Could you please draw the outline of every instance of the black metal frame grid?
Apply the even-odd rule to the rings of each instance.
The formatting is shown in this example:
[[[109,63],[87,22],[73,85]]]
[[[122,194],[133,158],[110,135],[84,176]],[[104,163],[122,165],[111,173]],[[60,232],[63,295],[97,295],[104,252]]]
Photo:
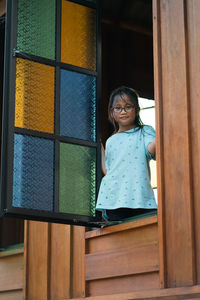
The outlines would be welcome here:
[[[97,6],[92,3],[79,1],[70,1],[90,7],[96,8],[97,14],[97,50],[97,71],[89,70],[60,62],[61,19],[61,0],[56,0],[56,57],[55,61],[48,59],[27,54],[28,53],[22,53],[16,50],[17,20],[17,1],[13,0],[7,0],[7,7],[6,37],[5,52],[4,81],[3,116],[2,136],[1,177],[1,214],[6,216],[17,217],[28,219],[61,223],[81,225],[91,226],[98,225],[99,216],[93,217],[80,215],[76,215],[58,212],[59,190],[59,142],[61,142],[97,148],[97,171],[96,194],[99,188],[101,177],[101,156],[100,133],[100,119],[98,115],[100,103],[101,80],[101,37],[100,14],[100,1],[97,0]],[[14,140],[14,133],[17,133],[54,140],[55,146],[54,199],[54,212],[12,207],[13,173]],[[55,89],[54,126],[55,124],[54,134],[46,133],[22,128],[14,127],[15,93],[16,65],[16,57],[22,58],[28,60],[55,67]],[[60,95],[60,68],[95,76],[97,80],[96,93],[96,113],[96,142],[92,142],[78,139],[61,136],[59,135],[60,113],[59,115]]]

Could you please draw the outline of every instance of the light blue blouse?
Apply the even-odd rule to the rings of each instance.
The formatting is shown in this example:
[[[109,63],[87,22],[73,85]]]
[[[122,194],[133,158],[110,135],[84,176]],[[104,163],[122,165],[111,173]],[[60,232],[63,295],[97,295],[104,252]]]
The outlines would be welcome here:
[[[97,201],[96,209],[102,211],[106,209],[129,208],[140,208],[153,209],[157,208],[152,188],[150,184],[150,172],[149,163],[150,159],[156,159],[147,151],[147,145],[155,139],[155,130],[150,126],[144,125],[142,129],[134,128],[124,132],[115,134],[108,139],[106,143],[105,162],[107,173],[102,179]]]

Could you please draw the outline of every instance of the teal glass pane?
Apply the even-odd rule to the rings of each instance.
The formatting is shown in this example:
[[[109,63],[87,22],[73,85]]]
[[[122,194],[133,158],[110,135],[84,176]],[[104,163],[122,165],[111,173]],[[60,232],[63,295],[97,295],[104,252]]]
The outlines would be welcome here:
[[[61,70],[60,98],[60,135],[70,137],[91,141],[96,141],[96,77],[66,70]]]
[[[50,59],[55,59],[55,33],[56,23],[55,25],[56,17],[56,9],[55,0],[29,0],[31,1],[23,0],[18,0],[18,9],[17,32],[17,50],[30,54]]]
[[[67,213],[90,216],[95,216],[96,192],[96,149],[88,147],[75,145],[70,144],[60,143],[60,168],[59,177],[60,175],[59,184],[59,212]]]
[[[13,179],[13,199],[12,204],[14,207],[18,207],[30,209],[34,209],[48,211],[53,211],[54,187],[54,142],[46,139],[23,135],[19,134],[14,134],[14,156]]]

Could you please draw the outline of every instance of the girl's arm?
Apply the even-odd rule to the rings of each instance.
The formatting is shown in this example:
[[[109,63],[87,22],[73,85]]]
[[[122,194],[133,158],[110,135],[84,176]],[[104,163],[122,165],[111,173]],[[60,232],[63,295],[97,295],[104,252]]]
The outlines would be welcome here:
[[[157,154],[156,153],[156,139],[155,139],[150,143],[148,144],[147,148],[149,152],[153,155]]]
[[[101,157],[102,171],[105,176],[107,172],[105,165],[105,150],[102,144],[101,145]]]

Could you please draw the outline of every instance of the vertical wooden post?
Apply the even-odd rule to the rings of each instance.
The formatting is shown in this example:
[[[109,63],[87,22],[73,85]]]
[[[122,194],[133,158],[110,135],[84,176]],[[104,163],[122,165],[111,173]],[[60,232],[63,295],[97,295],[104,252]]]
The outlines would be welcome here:
[[[194,227],[193,220],[193,178],[191,154],[190,101],[189,75],[188,68],[188,44],[186,2],[182,0],[170,1],[172,0],[154,0],[154,9],[153,13],[154,27],[154,47],[155,82],[156,108],[158,140],[157,144],[158,148],[159,174],[159,216],[161,283],[162,287],[173,287],[194,285],[196,282],[195,271]]]
[[[49,266],[50,250],[49,246],[50,236],[49,237],[50,231],[50,224],[46,223],[39,222],[27,221],[26,225],[25,234],[25,295],[25,300],[49,300],[49,280],[50,270]]]
[[[70,299],[71,297],[71,269],[72,265],[71,256],[72,227],[72,226],[68,225],[56,224],[51,224],[51,260],[50,275],[51,273],[50,280],[50,300],[57,299],[57,300]]]
[[[186,3],[187,31],[188,35],[188,71],[189,75],[190,97],[190,107],[191,137],[192,153],[191,153],[193,176],[193,187],[194,209],[195,236],[195,242],[197,274],[197,283],[200,284],[200,221],[200,158],[200,95],[200,29],[200,1],[196,0],[187,0]]]
[[[56,299],[59,300],[76,298],[77,297],[85,297],[85,268],[84,264],[85,254],[85,228],[76,226],[27,221],[26,220],[25,229],[25,284],[24,299],[29,300],[52,300]]]

